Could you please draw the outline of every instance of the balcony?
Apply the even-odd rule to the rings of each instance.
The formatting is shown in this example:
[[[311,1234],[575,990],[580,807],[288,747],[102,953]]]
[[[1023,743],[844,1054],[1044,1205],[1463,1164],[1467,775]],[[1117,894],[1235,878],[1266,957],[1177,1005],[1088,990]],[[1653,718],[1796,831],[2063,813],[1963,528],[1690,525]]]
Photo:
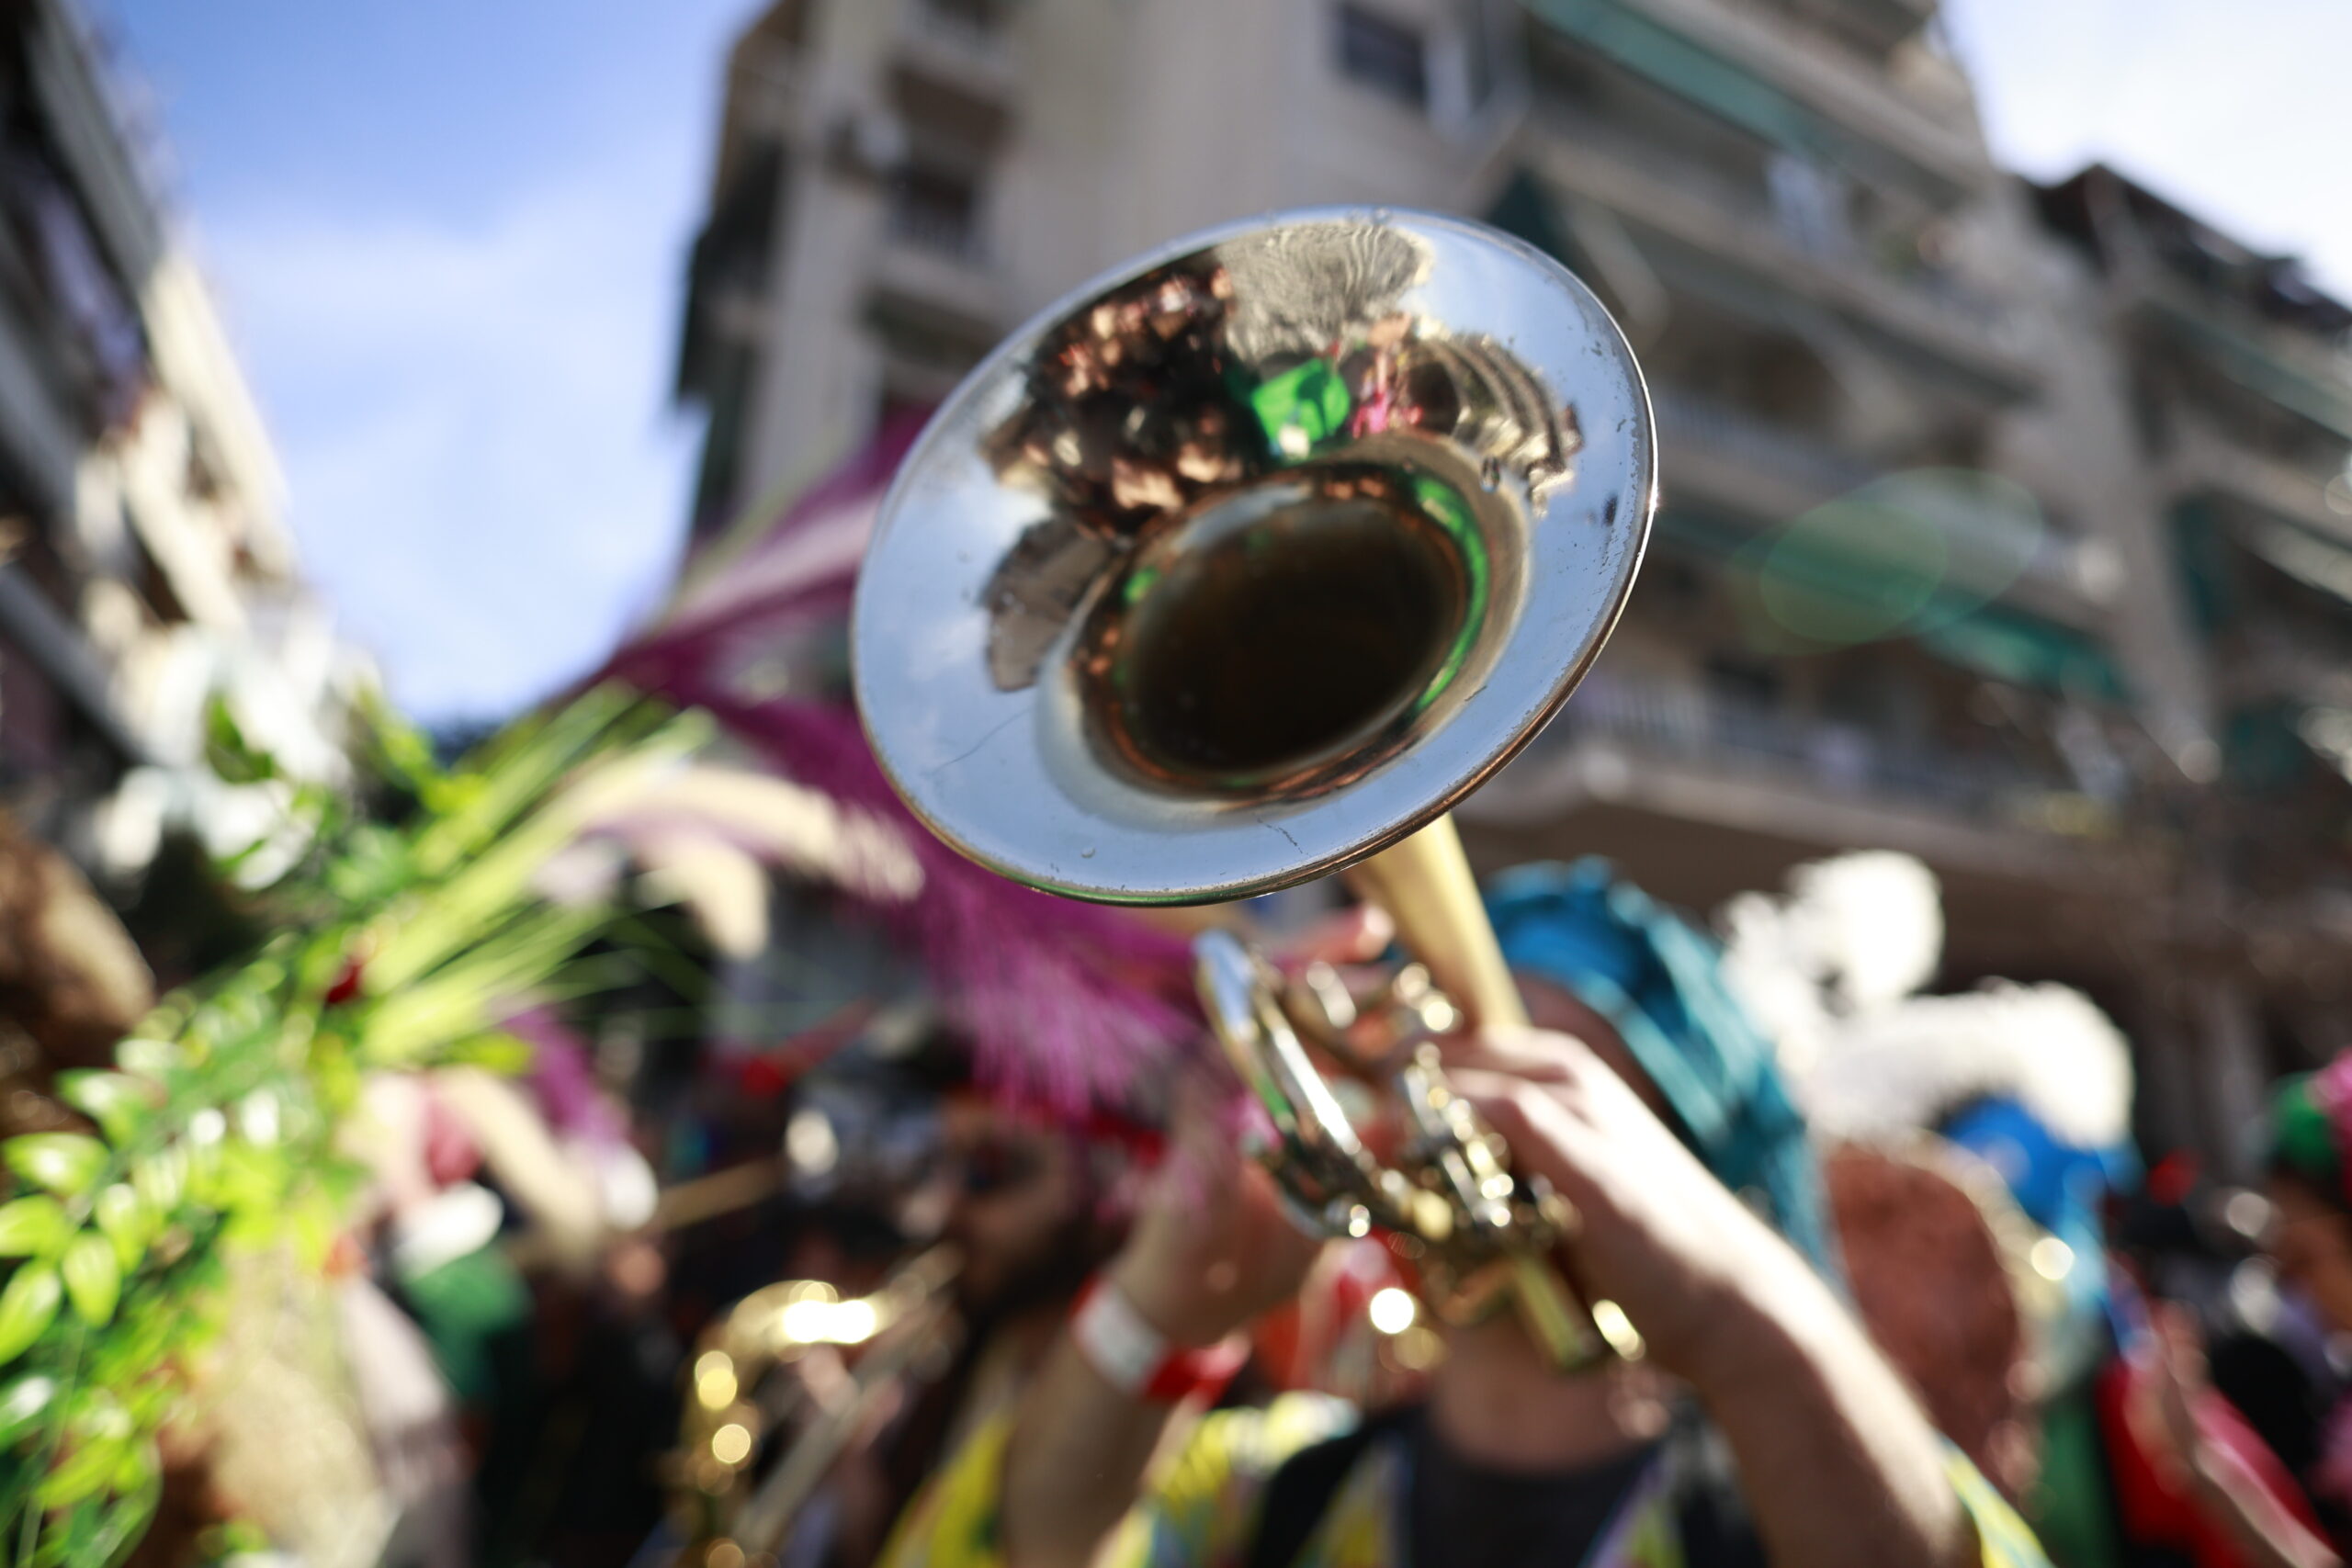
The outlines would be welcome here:
[[[2269,615],[2239,627],[2221,640],[2215,650],[2216,695],[2224,707],[2283,700],[2352,711],[2352,633],[2346,628],[2312,625],[2298,617]]]
[[[1768,521],[1778,521],[1857,489],[1880,476],[1877,468],[1804,434],[1662,383],[1651,389],[1660,446],[1664,483],[1670,496],[1684,490],[1715,502],[1735,504]]]
[[[1532,9],[1548,27],[1783,146],[1794,141],[1836,147],[1841,161],[1882,170],[1943,206],[1989,186],[1994,173],[1967,117],[1940,115],[1912,101],[1875,65],[1792,28],[1785,16],[1732,0],[1531,0]],[[1725,76],[1743,78],[1736,91],[1726,91]]]
[[[1724,0],[1724,3],[1766,21],[1804,29],[1806,37],[1820,46],[1852,56],[1854,68],[1874,72],[1883,69],[1885,57],[1897,46],[1919,32],[1933,17],[1937,0]],[[1967,100],[1966,89],[1956,85],[1956,98],[1964,105]]]
[[[1815,10],[1835,9],[1846,26],[1868,38],[1876,48],[1889,51],[1919,32],[1932,20],[1935,11],[1934,0],[1833,0],[1829,6],[1815,6]]]
[[[2352,440],[2352,349],[2267,320],[2252,309],[2200,287],[2152,257],[2143,256],[2118,266],[2111,288],[2121,309],[2145,318],[2197,351],[2231,379],[2308,420]]]
[[[1521,160],[1566,207],[1571,231],[1577,203],[1593,203],[1619,218],[1672,273],[1677,252],[1697,258],[1693,265],[1843,316],[1869,335],[1888,342],[1907,360],[1926,359],[1946,367],[1968,385],[2000,401],[2020,399],[2038,388],[2041,374],[2001,306],[1925,275],[1900,275],[1872,265],[1860,247],[1807,243],[1790,231],[1760,186],[1657,152],[1625,130],[1553,100],[1541,104],[1522,136]]]
[[[982,105],[981,112],[999,119],[1018,96],[1017,64],[1001,19],[978,0],[900,0],[893,63],[904,91],[911,85],[921,93],[947,95],[966,115]]]
[[[2106,856],[2123,825],[2122,810],[2000,759],[1904,744],[1883,735],[1679,684],[1624,677],[1604,669],[1588,680],[1537,744],[1460,809],[1471,823],[1523,835],[1539,831],[1589,805],[1620,807],[1815,848],[1876,846],[1901,849],[1937,863],[2009,881],[2067,885]]]
[[[2352,490],[2347,489],[2342,466],[2326,472],[2264,454],[2194,415],[2177,413],[2170,422],[2170,452],[2163,466],[2164,481],[2175,492],[2207,494],[2247,506],[2352,546]]]
[[[994,265],[978,220],[977,194],[967,189],[960,201],[932,200],[902,189],[894,193],[885,213],[871,280],[872,295],[896,316],[933,326],[947,335],[991,343],[1012,323],[1005,283]]]
[[[1801,777],[1808,785],[1847,796],[1901,801],[1983,821],[2049,822],[2052,798],[2064,795],[2081,802],[2075,815],[2086,820],[2100,808],[2013,763],[1905,744],[1855,726],[1812,719],[1783,707],[1724,696],[1695,686],[1679,687],[1600,676],[1586,683],[1562,722],[1567,737],[1606,737],[1667,754],[1717,761],[1729,768]]]
[[[1711,513],[1745,517],[1766,528],[1894,476],[1815,438],[1668,386],[1651,389],[1659,437],[1661,478],[1667,500],[1701,502]],[[2087,547],[1998,504],[1989,493],[1952,484],[1917,497],[1920,509],[1944,536],[1955,583],[1987,596],[2016,600],[2022,607],[2075,623],[2094,617],[2110,592]]]

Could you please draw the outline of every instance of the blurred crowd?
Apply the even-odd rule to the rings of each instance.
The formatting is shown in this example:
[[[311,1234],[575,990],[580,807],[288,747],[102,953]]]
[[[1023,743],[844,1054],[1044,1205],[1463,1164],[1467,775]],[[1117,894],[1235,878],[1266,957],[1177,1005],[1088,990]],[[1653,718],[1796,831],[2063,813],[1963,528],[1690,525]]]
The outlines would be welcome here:
[[[351,1367],[343,1427],[298,1375],[315,1337],[280,1314],[241,1313],[240,1367],[200,1476],[184,1475],[146,1551],[156,1562],[227,1514],[263,1520],[278,1543],[334,1540],[362,1495],[380,1517],[379,1560],[424,1564],[1292,1563],[1860,1562],[2322,1564],[2352,1541],[2352,1059],[2278,1085],[2267,1123],[2245,1129],[2257,1186],[2218,1182],[2183,1153],[2134,1148],[2129,1043],[2086,998],[2052,985],[1928,995],[1941,939],[1936,883],[1916,861],[1865,853],[1814,864],[1702,919],[1658,906],[1602,863],[1519,867],[1488,887],[1489,910],[1536,1027],[1446,1035],[1447,1083],[1570,1213],[1555,1256],[1598,1351],[1565,1371],[1521,1328],[1517,1285],[1438,1304],[1410,1242],[1308,1227],[1264,1168],[1271,1125],[1208,1054],[1185,1055],[1081,1114],[1009,1087],[877,932],[786,909],[762,957],[718,967],[743,1019],[794,995],[808,1026],[635,1051],[529,1019],[537,1066],[518,1080],[462,1068],[373,1083],[351,1152],[365,1174],[364,1224],[338,1246],[332,1337]],[[1371,1024],[1402,992],[1385,921],[1284,895],[1240,915],[1294,982]],[[1320,1063],[1369,1152],[1394,1152],[1377,1076],[1334,1056]]]

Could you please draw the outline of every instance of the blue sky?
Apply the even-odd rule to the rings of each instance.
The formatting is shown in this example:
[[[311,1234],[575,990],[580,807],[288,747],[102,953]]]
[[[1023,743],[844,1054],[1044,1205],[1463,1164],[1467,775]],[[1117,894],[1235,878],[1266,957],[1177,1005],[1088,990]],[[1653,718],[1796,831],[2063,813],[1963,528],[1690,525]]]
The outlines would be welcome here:
[[[702,204],[725,40],[753,6],[736,0],[95,0],[147,89],[175,156],[170,180],[283,453],[305,570],[384,668],[395,698],[425,719],[501,715],[589,667],[658,590],[673,558],[687,497],[695,432],[667,407],[683,257]],[[2102,155],[2263,244],[2312,254],[2324,282],[2352,292],[2352,182],[2336,164],[2351,140],[2352,4],[2322,0],[1950,0],[1951,30],[1978,81],[1996,151],[2026,172],[2049,176]]]
[[[173,155],[168,177],[283,455],[304,568],[336,609],[347,635],[379,657],[395,698],[423,718],[500,715],[587,669],[658,590],[674,556],[688,493],[695,431],[668,407],[683,262],[704,192],[724,44],[748,6],[739,0],[107,0],[123,61],[145,85]]]
[[[2007,165],[2038,177],[2062,175],[2095,157],[2104,159],[2251,243],[2307,257],[2322,285],[2352,298],[2352,6],[2342,0],[1947,0],[1944,14],[1961,56],[1971,68],[1993,148]]]

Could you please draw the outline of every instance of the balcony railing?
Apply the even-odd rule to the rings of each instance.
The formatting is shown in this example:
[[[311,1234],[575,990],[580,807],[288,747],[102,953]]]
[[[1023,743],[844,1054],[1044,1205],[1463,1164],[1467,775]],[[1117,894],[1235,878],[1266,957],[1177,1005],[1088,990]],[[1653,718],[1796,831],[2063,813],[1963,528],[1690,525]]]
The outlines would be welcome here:
[[[897,191],[883,215],[867,284],[871,299],[904,330],[928,341],[944,331],[955,346],[951,351],[922,355],[928,360],[969,362],[965,351],[991,343],[1012,324],[1002,270],[997,264],[981,215],[984,208],[977,194],[970,203],[921,198],[920,194]]]
[[[1664,481],[1670,498],[1678,482],[1677,454],[1690,451],[1779,484],[1781,493],[1807,497],[1806,505],[1825,503],[1893,477],[1890,472],[1813,436],[1662,383],[1651,389],[1662,450]],[[1916,497],[1916,502],[1948,542],[1953,571],[1980,591],[1998,594],[2022,580],[2072,595],[2090,594],[2077,542],[2046,529],[2037,516],[1957,483],[1936,485]]]
[[[900,12],[902,34],[915,55],[931,57],[933,69],[952,73],[958,87],[967,91],[982,89],[999,93],[1012,85],[1012,61],[1007,39],[1000,24],[986,17],[934,0],[904,0]]]
[[[978,224],[971,215],[924,203],[900,201],[890,204],[886,231],[892,241],[968,267],[982,266],[988,260],[988,251]]]
[[[1998,301],[1974,293],[1957,281],[1924,268],[1899,269],[1881,264],[1862,240],[1828,243],[1777,208],[1764,185],[1744,173],[1661,152],[1627,129],[1550,93],[1540,96],[1532,126],[1540,166],[1555,186],[1685,245],[1730,260],[1753,276],[1815,302],[1855,312],[1998,383],[2030,383],[2035,371],[2019,350],[2015,321]],[[1546,142],[1561,156],[1542,157]]]
[[[1772,775],[1835,795],[1918,807],[1986,821],[2048,820],[2052,802],[2067,800],[2077,820],[2086,812],[2105,816],[2115,807],[2094,806],[2057,779],[2038,775],[2019,762],[1905,742],[1858,726],[1815,719],[1763,703],[1729,697],[1697,687],[1632,679],[1603,671],[1587,679],[1541,744],[1549,747],[1598,737],[1623,741],[1654,751],[1736,772]]]
[[[1653,403],[1661,442],[1668,454],[1668,481],[1671,483],[1671,453],[1686,446],[1761,471],[1826,499],[1856,489],[1880,475],[1873,466],[1803,434],[1675,387],[1660,384],[1652,387]]]
[[[1794,6],[1786,0],[1718,0],[1731,9],[1745,13],[1804,40],[1814,49],[1841,57],[1850,71],[1883,75],[1886,52],[1924,27],[1934,12],[1933,0],[1839,0],[1850,28],[1870,35],[1875,50],[1859,50],[1826,26],[1822,6]],[[1921,112],[1948,121],[1967,109],[1971,99],[1956,70],[1927,94],[1908,93],[1905,100]]]
[[[2121,258],[2114,276],[2115,291],[2129,305],[2155,314],[2222,363],[2222,371],[2308,418],[2343,434],[2352,434],[2352,345],[2269,321],[2244,302],[2199,283],[2171,263],[2143,249]]]
[[[1534,8],[1544,24],[1644,70],[1671,90],[1698,97],[1722,118],[1736,118],[1711,81],[1698,81],[1656,56],[1621,53],[1619,40],[1661,28],[1696,45],[1698,50],[1803,107],[1826,137],[1871,145],[1938,201],[1964,197],[1985,186],[1991,174],[1967,118],[1905,90],[1875,64],[1824,47],[1809,29],[1792,28],[1786,17],[1730,0],[1540,0]]]
[[[996,23],[967,10],[942,4],[937,0],[908,0],[907,19],[913,29],[947,46],[972,52],[996,55],[1003,49],[1003,37]]]
[[[2326,468],[2270,456],[2196,415],[2176,412],[2169,423],[2169,475],[2177,486],[2211,489],[2300,525],[2352,543],[2352,511],[2342,510],[2331,495],[2331,482],[2339,482],[2345,470],[2341,461]]]

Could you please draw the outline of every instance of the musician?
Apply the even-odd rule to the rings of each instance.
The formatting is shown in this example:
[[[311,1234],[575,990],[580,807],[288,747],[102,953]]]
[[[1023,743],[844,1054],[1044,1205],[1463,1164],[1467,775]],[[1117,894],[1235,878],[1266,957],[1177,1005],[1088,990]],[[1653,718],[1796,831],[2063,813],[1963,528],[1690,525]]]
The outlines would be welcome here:
[[[966,1090],[949,1097],[942,1127],[951,1199],[944,1234],[964,1258],[955,1289],[965,1334],[960,1352],[945,1376],[919,1400],[891,1462],[896,1506],[903,1506],[920,1483],[983,1421],[1011,1406],[1050,1348],[1081,1285],[1113,1255],[1126,1233],[1121,1185],[1128,1162],[1126,1144],[1105,1128],[1073,1134]]]
[[[2170,1478],[2216,1542],[2247,1563],[2312,1568],[2341,1562],[2352,1541],[2352,1404],[2321,1346],[2300,1347],[2283,1311],[2268,1328],[2273,1343],[2245,1332],[2220,1339],[2208,1349],[2186,1311],[2159,1311],[2154,1354],[2147,1359],[2159,1397],[2151,1436],[2170,1451]],[[2281,1284],[2323,1336],[2352,1333],[2352,1053],[2316,1072],[2286,1077],[2273,1090],[2268,1129],[2267,1190],[2273,1211],[2265,1244]],[[2245,1452],[2217,1440],[2209,1420],[2215,1386],[2256,1417],[2269,1450]],[[2309,1497],[2286,1496],[2264,1479],[2272,1450],[2291,1468]],[[2319,1540],[2305,1501],[2312,1505],[2330,1542]]]
[[[909,1385],[890,1413],[835,1463],[820,1505],[805,1511],[784,1556],[787,1562],[870,1562],[891,1522],[933,1470],[980,1425],[1011,1410],[1052,1345],[1082,1282],[1112,1256],[1125,1233],[1121,1184],[1128,1142],[1147,1131],[1124,1127],[1069,1131],[1006,1108],[974,1091],[961,1045],[936,1043],[925,1062],[942,1089],[940,1184],[945,1202],[940,1238],[955,1246],[962,1260],[953,1289],[960,1334],[941,1374]]]
[[[1589,1292],[1621,1304],[1648,1342],[1648,1360],[1563,1378],[1553,1374],[1510,1316],[1452,1334],[1425,1404],[1373,1419],[1309,1395],[1191,1420],[1209,1392],[1227,1337],[1294,1291],[1315,1250],[1282,1220],[1266,1180],[1199,1127],[1179,1129],[1182,1153],[1012,1420],[984,1429],[905,1522],[885,1560],[894,1565],[1319,1564],[1348,1568],[1418,1563],[1526,1563],[2036,1564],[2042,1560],[2029,1532],[1927,1421],[1826,1283],[1817,1211],[1794,1118],[1766,1053],[1723,987],[1706,941],[1596,864],[1522,871],[1498,888],[1495,924],[1539,1018],[1575,1030],[1484,1034],[1453,1054],[1457,1082],[1510,1143],[1521,1167],[1549,1179],[1580,1213],[1573,1265]]]

